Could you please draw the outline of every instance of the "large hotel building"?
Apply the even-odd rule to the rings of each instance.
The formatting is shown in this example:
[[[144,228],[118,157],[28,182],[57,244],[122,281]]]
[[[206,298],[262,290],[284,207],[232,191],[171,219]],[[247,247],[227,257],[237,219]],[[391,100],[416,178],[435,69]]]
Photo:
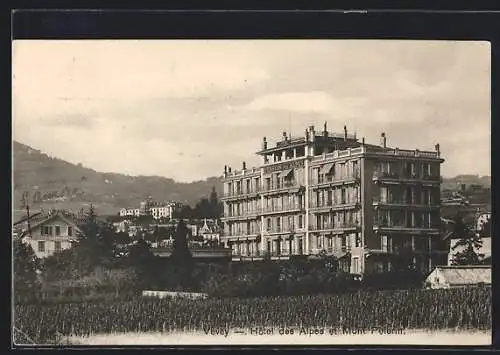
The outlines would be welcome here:
[[[381,272],[411,267],[427,272],[435,265],[446,264],[447,250],[440,233],[440,164],[444,161],[440,156],[439,143],[435,147],[435,151],[407,150],[387,147],[385,134],[382,134],[380,145],[367,144],[348,133],[345,125],[343,134],[329,133],[325,122],[324,130],[318,133],[312,125],[306,130],[303,137],[293,138],[284,133],[275,146],[269,146],[265,136],[259,154],[262,158],[262,165],[257,168],[247,168],[244,162],[241,171],[225,167],[224,176],[223,216],[224,234],[221,238],[233,250],[233,260],[257,260],[268,254],[274,259],[287,259],[295,255],[314,257],[321,255],[334,255],[341,268],[354,274],[363,274],[367,272]]]

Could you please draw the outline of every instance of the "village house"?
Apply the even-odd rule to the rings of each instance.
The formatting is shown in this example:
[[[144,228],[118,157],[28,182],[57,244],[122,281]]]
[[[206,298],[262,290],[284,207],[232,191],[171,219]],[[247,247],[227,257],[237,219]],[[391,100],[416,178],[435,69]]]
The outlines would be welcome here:
[[[205,218],[202,226],[199,230],[198,234],[202,237],[204,241],[219,241],[220,239],[220,226],[218,225],[216,220],[208,219]]]
[[[448,288],[472,286],[485,285],[491,285],[491,266],[485,265],[466,265],[464,266],[438,266],[430,273],[426,280],[426,287],[435,289],[438,288]]]
[[[72,246],[72,242],[76,240],[79,231],[77,218],[70,213],[63,211],[50,211],[45,214],[39,214],[29,219],[29,228],[27,219],[18,222],[14,224],[14,228],[23,242],[28,243],[34,251],[37,257],[42,258],[50,256],[56,252],[68,249]]]

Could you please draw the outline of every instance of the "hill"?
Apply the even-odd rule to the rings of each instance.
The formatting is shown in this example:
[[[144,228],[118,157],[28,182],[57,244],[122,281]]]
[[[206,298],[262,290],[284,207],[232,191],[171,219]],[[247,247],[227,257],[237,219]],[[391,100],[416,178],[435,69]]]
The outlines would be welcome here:
[[[477,185],[486,188],[491,188],[491,176],[467,175],[458,175],[451,178],[443,178],[443,182],[441,186],[442,190],[460,190],[463,183],[467,186],[473,185]]]
[[[156,176],[131,176],[114,173],[102,173],[85,167],[80,164],[76,165],[57,158],[51,157],[40,151],[15,141],[13,147],[13,197],[14,209],[18,211],[23,208],[22,200],[24,195],[33,210],[53,208],[68,208],[77,210],[91,203],[95,205],[99,214],[116,214],[121,207],[138,206],[141,201],[148,196],[153,196],[155,200],[161,201],[172,200],[194,205],[201,197],[208,197],[214,185],[218,194],[222,194],[222,184],[219,177],[211,177],[205,180],[188,183],[177,182],[173,179]]]
[[[177,182],[170,178],[155,176],[131,176],[114,173],[102,173],[85,167],[80,164],[76,165],[57,158],[51,157],[40,151],[15,141],[13,147],[14,187],[13,194],[14,209],[23,214],[21,201],[24,195],[34,211],[40,208],[68,208],[77,210],[91,203],[95,205],[99,214],[116,214],[121,207],[137,206],[146,196],[152,196],[157,200],[173,200],[193,205],[202,197],[208,196],[214,185],[220,197],[222,190],[222,183],[219,177],[210,177],[205,180],[189,183]],[[474,184],[488,189],[492,186],[490,176],[466,175],[460,175],[452,178],[443,178],[442,190],[460,190],[462,184],[469,186]]]

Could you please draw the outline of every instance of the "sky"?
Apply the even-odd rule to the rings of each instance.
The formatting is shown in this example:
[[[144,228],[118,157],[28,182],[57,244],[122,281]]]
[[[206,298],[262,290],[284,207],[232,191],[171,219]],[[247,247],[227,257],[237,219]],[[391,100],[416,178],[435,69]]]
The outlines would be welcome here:
[[[435,144],[439,142],[443,158],[442,175],[447,177],[463,174],[490,175],[490,70],[490,46],[489,42],[364,40],[62,40],[18,40],[13,42],[13,139],[53,156],[103,172],[113,172],[134,175],[159,175],[187,182],[221,175],[225,164],[239,170],[244,160],[248,166],[257,166],[262,162],[254,152],[259,151],[264,135],[272,143],[281,138],[283,131],[291,132],[292,136],[302,136],[306,127],[313,124],[320,131],[326,121],[329,131],[342,132],[345,124],[349,132],[365,138],[368,143],[379,144],[381,131],[386,133],[388,145],[402,149],[434,150]]]

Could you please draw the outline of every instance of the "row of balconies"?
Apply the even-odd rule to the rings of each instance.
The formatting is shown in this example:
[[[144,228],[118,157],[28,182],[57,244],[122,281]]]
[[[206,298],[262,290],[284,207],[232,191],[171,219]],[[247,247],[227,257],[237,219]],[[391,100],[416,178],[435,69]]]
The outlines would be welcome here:
[[[416,173],[418,172],[410,173],[405,173],[390,171],[391,172],[385,171],[378,171],[378,170],[374,172],[373,177],[374,180],[382,179],[401,180],[413,180],[436,181],[440,181],[440,175],[431,175],[424,173]]]
[[[359,169],[355,171],[350,173],[351,174],[341,175],[320,175],[311,179],[311,185],[333,184],[336,183],[356,182],[358,182],[361,176]]]
[[[374,222],[373,227],[375,229],[420,229],[424,230],[431,229],[437,229],[440,227],[428,222],[428,224],[422,223],[389,223],[386,221],[376,221],[378,222]]]
[[[300,188],[303,186],[296,181],[288,181],[281,183],[274,183],[270,185],[254,187],[249,191],[241,189],[237,190],[233,192],[228,192],[223,195],[224,198],[238,197],[255,195],[256,194],[262,194],[278,192],[294,188]],[[323,175],[311,179],[310,184],[311,186],[318,185],[324,185],[338,183],[357,182],[360,178],[360,173],[361,172],[357,171],[351,174],[339,176]]]
[[[356,200],[350,201],[344,200],[339,203],[334,203],[334,201],[332,200],[328,200],[323,203],[315,201],[312,202],[310,206],[311,209],[340,209],[338,210],[346,209],[358,206],[359,204],[360,203]]]
[[[373,198],[373,205],[402,205],[406,206],[408,205],[431,206],[438,206],[440,205],[432,202],[434,201],[426,199],[425,202],[423,199],[413,198],[383,198],[377,196]]]
[[[224,219],[232,218],[241,218],[254,216],[266,214],[281,213],[301,211],[305,211],[305,206],[298,204],[288,204],[284,206],[273,206],[261,207],[248,211],[244,211],[241,213],[231,213],[225,214]],[[359,207],[359,202],[345,202],[341,204],[334,204],[333,201],[328,201],[327,203],[323,204],[312,203],[309,208],[312,209],[326,209],[341,210],[354,208]]]

